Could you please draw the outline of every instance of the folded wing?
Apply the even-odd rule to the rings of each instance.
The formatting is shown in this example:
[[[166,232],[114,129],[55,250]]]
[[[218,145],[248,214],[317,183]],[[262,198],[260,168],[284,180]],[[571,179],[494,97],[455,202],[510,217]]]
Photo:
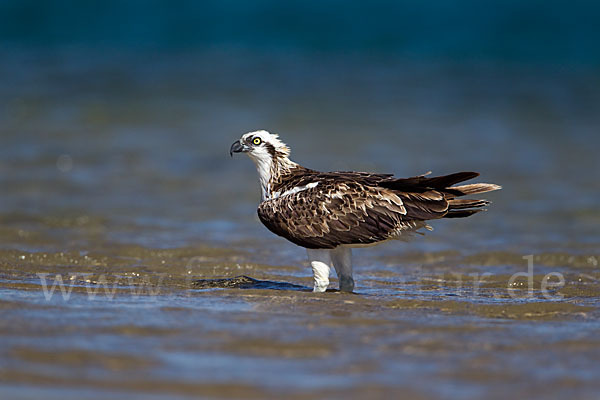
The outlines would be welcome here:
[[[303,190],[289,190],[288,193],[261,203],[258,209],[259,218],[269,230],[301,246],[308,248],[332,248],[344,244],[360,245],[373,243],[396,237],[403,231],[416,229],[425,225],[422,221],[443,217],[448,211],[449,205],[442,192],[434,190],[426,190],[418,192],[399,191],[388,188],[364,184],[358,181],[356,175],[345,179],[339,175],[328,177],[321,175],[317,184],[305,186]]]

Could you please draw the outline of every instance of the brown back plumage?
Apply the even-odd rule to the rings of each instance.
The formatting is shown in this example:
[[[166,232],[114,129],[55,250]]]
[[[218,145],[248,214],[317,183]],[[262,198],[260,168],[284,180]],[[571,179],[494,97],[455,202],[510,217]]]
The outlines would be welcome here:
[[[482,210],[489,202],[485,200],[456,198],[464,195],[481,193],[501,189],[498,185],[482,183],[457,186],[453,185],[478,176],[476,172],[461,172],[445,176],[431,177],[424,175],[402,179],[398,179],[389,174],[373,174],[358,172],[335,172],[323,173],[297,166],[274,178],[271,184],[271,197],[259,205],[258,214],[264,225],[274,233],[306,248],[334,248],[340,245],[363,245],[396,238],[427,226],[426,221],[432,219],[465,217]]]

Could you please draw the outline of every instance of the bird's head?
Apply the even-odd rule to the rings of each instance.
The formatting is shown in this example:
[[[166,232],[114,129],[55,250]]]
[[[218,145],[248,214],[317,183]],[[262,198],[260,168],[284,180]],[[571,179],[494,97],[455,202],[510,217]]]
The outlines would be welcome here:
[[[290,150],[284,143],[279,140],[278,135],[270,133],[264,130],[260,130],[244,134],[239,140],[233,143],[230,149],[230,155],[233,156],[233,153],[242,152],[246,153],[256,165],[261,185],[262,197],[263,201],[271,197],[271,183],[293,168],[298,167],[298,165],[289,159]]]
[[[230,149],[230,155],[233,156],[233,153],[242,152],[246,153],[256,164],[267,163],[273,163],[280,160],[287,159],[290,153],[289,148],[279,139],[277,134],[273,134],[263,129],[258,131],[250,132],[245,134],[238,140],[233,143]]]

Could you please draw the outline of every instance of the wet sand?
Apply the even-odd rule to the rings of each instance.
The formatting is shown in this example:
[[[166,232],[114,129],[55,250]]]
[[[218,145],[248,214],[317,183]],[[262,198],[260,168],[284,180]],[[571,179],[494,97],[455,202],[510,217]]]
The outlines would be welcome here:
[[[387,257],[386,264],[371,270],[358,268],[356,293],[311,293],[308,267],[254,264],[227,250],[215,248],[148,249],[138,246],[78,254],[6,251],[0,252],[1,361],[0,377],[4,397],[33,398],[42,390],[46,398],[77,398],[82,392],[99,398],[113,396],[148,398],[167,396],[178,398],[272,398],[284,396],[291,398],[350,398],[408,396],[415,398],[505,398],[511,396],[558,398],[577,394],[578,398],[594,398],[600,389],[597,379],[600,353],[600,275],[594,265],[595,256],[570,257],[571,264],[560,268],[565,278],[564,286],[541,292],[542,273],[565,259],[566,255],[548,253],[535,259],[540,273],[533,276],[533,291],[526,291],[527,277],[515,280],[515,290],[506,287],[511,275],[491,272],[498,266],[505,272],[526,270],[526,263],[518,262],[517,255],[506,253],[481,253],[463,257],[459,252]],[[477,279],[472,271],[490,272],[484,279]],[[402,265],[422,264],[419,271]],[[52,285],[65,282],[64,292]]]

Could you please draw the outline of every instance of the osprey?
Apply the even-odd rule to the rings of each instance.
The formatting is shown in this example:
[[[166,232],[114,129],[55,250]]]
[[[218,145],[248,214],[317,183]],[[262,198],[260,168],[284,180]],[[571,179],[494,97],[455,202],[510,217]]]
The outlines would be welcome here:
[[[460,196],[488,192],[502,188],[494,184],[480,183],[452,186],[478,176],[476,172],[460,172],[440,177],[427,177],[428,174],[402,179],[395,178],[392,174],[379,174],[360,172],[320,172],[306,168],[290,160],[290,150],[276,135],[263,130],[245,134],[231,145],[230,153],[245,152],[257,166],[262,194],[261,202],[258,208],[259,219],[272,232],[306,249],[314,278],[314,292],[323,292],[328,288],[330,268],[335,268],[339,281],[339,290],[352,292],[354,288],[351,248],[374,244],[393,239],[405,239],[421,228],[432,229],[425,221],[432,219],[467,217],[479,211],[490,202],[480,199],[461,199]]]

